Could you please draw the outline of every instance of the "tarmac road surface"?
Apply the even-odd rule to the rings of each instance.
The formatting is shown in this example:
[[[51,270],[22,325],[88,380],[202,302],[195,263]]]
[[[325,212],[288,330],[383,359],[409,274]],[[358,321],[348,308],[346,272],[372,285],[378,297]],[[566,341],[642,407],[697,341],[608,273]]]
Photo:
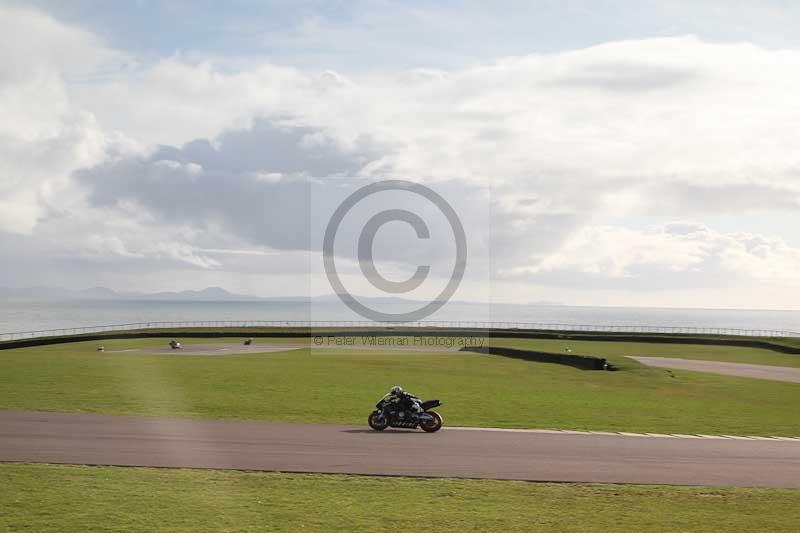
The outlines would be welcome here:
[[[105,353],[131,355],[157,355],[212,356],[243,355],[250,354],[255,355],[298,350],[311,348],[312,350],[327,349],[365,350],[374,352],[393,351],[399,351],[425,353],[434,352],[457,352],[461,345],[449,347],[443,346],[391,345],[377,345],[361,344],[343,346],[327,343],[319,344],[305,343],[264,344],[256,343],[247,346],[242,343],[182,343],[182,349],[173,349],[169,346],[110,350]]]
[[[510,431],[446,428],[432,435],[417,431],[388,430],[379,434],[366,427],[198,420],[124,416],[13,411],[0,411],[0,461],[61,463],[101,465],[202,468],[439,477],[457,477],[549,481],[779,487],[800,488],[800,440],[761,440],[741,438],[687,438],[588,433],[579,434],[539,431]]]
[[[628,357],[649,366],[673,369],[695,371],[727,375],[797,383],[800,383],[800,368],[727,362],[674,358],[656,357],[630,356]]]

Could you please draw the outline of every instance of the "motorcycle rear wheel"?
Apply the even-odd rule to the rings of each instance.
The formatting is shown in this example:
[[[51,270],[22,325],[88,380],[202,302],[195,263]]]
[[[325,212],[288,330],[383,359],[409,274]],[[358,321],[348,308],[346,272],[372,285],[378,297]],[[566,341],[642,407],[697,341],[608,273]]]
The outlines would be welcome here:
[[[378,412],[372,412],[368,418],[368,423],[370,427],[374,430],[378,431],[382,431],[388,427],[389,421],[387,417],[378,418]]]
[[[434,418],[430,421],[424,421],[420,422],[420,428],[427,432],[432,433],[437,431],[441,428],[443,424],[443,420],[441,416],[437,412],[431,411],[426,412]]]

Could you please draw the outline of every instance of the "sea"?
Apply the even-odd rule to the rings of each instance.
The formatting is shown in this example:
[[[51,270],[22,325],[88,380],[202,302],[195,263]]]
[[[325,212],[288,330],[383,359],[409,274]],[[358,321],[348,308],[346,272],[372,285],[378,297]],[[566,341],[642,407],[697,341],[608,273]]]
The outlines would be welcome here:
[[[276,301],[206,301],[94,300],[21,301],[5,300],[0,303],[0,333],[6,333],[131,323],[203,321],[278,321],[285,322],[330,321],[356,321],[364,320],[338,302]],[[556,324],[568,326],[595,326],[661,328],[726,328],[746,330],[777,330],[800,333],[800,311],[602,307],[590,307],[559,305],[517,305],[450,302],[426,320],[449,322],[500,322],[512,327],[523,327],[527,324]],[[396,312],[408,310],[397,307]],[[388,311],[384,304],[382,311]]]

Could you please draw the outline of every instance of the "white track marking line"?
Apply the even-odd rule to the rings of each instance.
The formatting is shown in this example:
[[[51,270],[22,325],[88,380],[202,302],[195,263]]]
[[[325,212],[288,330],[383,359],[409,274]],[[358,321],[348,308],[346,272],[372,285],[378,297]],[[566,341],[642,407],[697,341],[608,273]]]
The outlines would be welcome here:
[[[446,430],[465,431],[504,432],[563,435],[585,435],[614,436],[650,438],[706,439],[707,440],[752,440],[800,442],[800,437],[756,436],[688,434],[633,433],[629,432],[591,431],[567,430],[541,429],[501,428],[463,427],[453,426],[451,427],[445,427]]]
[[[565,430],[534,429],[503,428],[492,428],[470,427],[464,427],[448,426],[443,429],[451,430],[468,431],[479,431],[502,432],[520,432],[531,433],[554,434],[564,434]]]

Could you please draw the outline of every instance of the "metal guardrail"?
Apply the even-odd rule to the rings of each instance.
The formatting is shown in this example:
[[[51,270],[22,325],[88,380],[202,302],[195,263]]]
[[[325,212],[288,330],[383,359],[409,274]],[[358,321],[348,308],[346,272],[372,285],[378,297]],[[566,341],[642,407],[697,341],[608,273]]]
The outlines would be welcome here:
[[[73,327],[17,332],[0,333],[0,341],[59,336],[137,330],[187,328],[238,327],[242,328],[261,327],[329,328],[342,327],[425,327],[479,329],[509,329],[576,332],[672,334],[702,334],[759,337],[800,337],[800,332],[776,330],[706,327],[656,326],[636,325],[597,325],[496,321],[433,321],[397,322],[347,321],[332,321],[312,320],[304,321],[290,320],[286,321],[268,320],[228,320],[226,321],[158,321],[95,326]]]

